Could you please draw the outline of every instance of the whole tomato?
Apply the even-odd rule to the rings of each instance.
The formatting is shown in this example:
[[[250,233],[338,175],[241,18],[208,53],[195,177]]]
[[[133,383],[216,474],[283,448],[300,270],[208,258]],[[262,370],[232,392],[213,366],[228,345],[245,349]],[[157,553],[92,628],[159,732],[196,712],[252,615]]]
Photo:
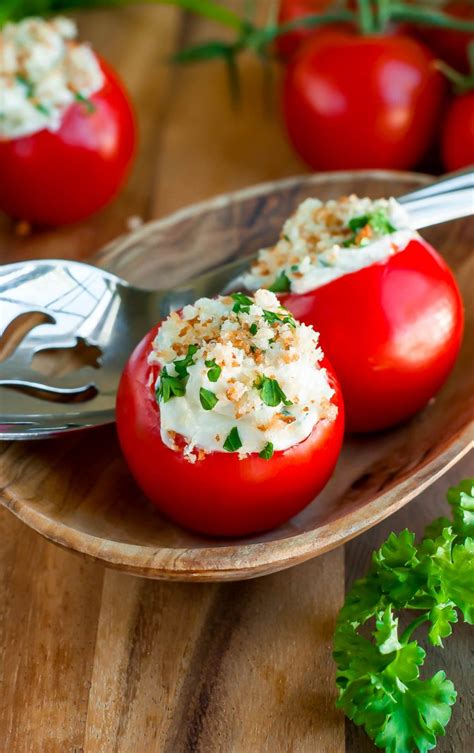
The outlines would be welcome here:
[[[453,171],[474,164],[474,90],[454,98],[448,109],[444,122],[442,134],[442,155],[444,164],[447,171]]]
[[[425,26],[418,29],[417,34],[433,51],[437,56],[457,70],[467,74],[470,66],[468,51],[469,44],[474,38],[473,32],[442,28]],[[468,21],[474,21],[474,3],[470,0],[462,0],[448,3],[442,7],[443,12],[451,16]]]
[[[414,166],[427,150],[435,136],[445,87],[442,75],[434,68],[434,58],[423,45],[412,39],[402,36],[360,36],[346,32],[328,32],[308,41],[288,66],[283,89],[283,110],[288,134],[297,151],[312,168],[321,170],[361,168],[386,168],[405,169]]]
[[[351,431],[364,432],[383,429],[403,421],[422,408],[441,387],[454,365],[461,343],[463,327],[463,311],[460,293],[450,270],[434,249],[423,240],[412,240],[406,248],[381,263],[377,263],[339,278],[304,295],[289,294],[282,297],[282,303],[301,321],[314,325],[320,333],[322,347],[333,365],[342,389],[346,411],[347,428]]]
[[[278,20],[279,24],[285,24],[307,16],[322,14],[330,10],[334,0],[281,0],[279,7]],[[277,38],[276,43],[277,49],[280,56],[285,59],[289,59],[300,47],[305,40],[327,30],[329,26],[311,28],[302,26]],[[347,25],[341,23],[335,26],[342,28]]]
[[[89,103],[73,103],[65,112],[59,129],[55,131],[45,129],[24,137],[0,141],[0,209],[13,217],[41,225],[62,225],[83,219],[107,204],[119,190],[125,178],[133,156],[136,138],[134,117],[127,94],[111,68],[102,59],[100,63],[105,80],[101,89],[90,97]]]
[[[336,419],[319,421],[306,440],[284,451],[275,452],[272,458],[266,460],[253,453],[240,460],[237,453],[213,452],[191,464],[180,451],[172,450],[162,442],[160,431],[160,413],[153,389],[160,367],[148,363],[147,359],[158,328],[155,327],[141,342],[130,357],[122,376],[117,396],[116,415],[118,433],[122,449],[133,476],[145,494],[158,509],[183,526],[205,534],[229,536],[242,535],[267,530],[284,522],[309,504],[324,486],[333,472],[342,444],[344,419],[342,399],[337,382],[328,363],[323,363],[335,392],[332,401],[338,408]]]

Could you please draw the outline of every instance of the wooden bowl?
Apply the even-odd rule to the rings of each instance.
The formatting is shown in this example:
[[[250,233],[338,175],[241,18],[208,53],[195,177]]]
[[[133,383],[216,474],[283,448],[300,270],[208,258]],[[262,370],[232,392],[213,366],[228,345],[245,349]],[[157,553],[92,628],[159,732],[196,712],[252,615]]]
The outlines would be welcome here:
[[[474,310],[468,310],[464,346],[453,374],[435,400],[413,420],[398,429],[368,437],[347,439],[333,479],[318,498],[290,522],[263,535],[236,540],[218,540],[195,535],[162,518],[137,489],[121,455],[113,426],[41,442],[0,444],[0,470],[1,502],[28,525],[52,541],[127,572],[152,578],[187,580],[221,580],[244,579],[286,568],[334,548],[384,519],[412,499],[448,469],[473,445],[473,388]],[[303,198],[313,195],[325,199],[354,191],[371,197],[404,193],[429,180],[426,176],[405,173],[361,172],[314,175],[281,181],[230,194],[180,211],[168,218],[148,224],[108,246],[95,261],[135,283],[151,286],[173,285],[200,271],[274,241],[283,221]],[[431,229],[424,234],[450,262],[467,301],[474,270],[470,250],[473,220],[462,220]]]

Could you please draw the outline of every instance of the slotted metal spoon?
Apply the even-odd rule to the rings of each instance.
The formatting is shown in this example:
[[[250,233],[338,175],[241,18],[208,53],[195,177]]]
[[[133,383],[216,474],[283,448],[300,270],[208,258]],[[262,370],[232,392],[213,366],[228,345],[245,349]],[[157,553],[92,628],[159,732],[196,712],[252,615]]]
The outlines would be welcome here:
[[[63,260],[36,260],[0,266],[0,359],[4,340],[6,353],[13,323],[36,314],[36,322],[13,351],[0,364],[0,439],[30,439],[50,437],[69,431],[103,425],[114,421],[115,397],[122,369],[133,348],[151,326],[169,313],[203,296],[211,296],[237,285],[239,275],[247,269],[252,256],[247,256],[194,278],[177,288],[152,291],[136,288],[113,274],[88,264]],[[474,172],[470,170],[448,176],[398,199],[408,211],[413,227],[418,229],[470,215],[474,207]],[[101,354],[98,363],[84,366],[61,376],[46,376],[32,367],[32,359],[43,351],[58,351],[75,348],[79,343]]]

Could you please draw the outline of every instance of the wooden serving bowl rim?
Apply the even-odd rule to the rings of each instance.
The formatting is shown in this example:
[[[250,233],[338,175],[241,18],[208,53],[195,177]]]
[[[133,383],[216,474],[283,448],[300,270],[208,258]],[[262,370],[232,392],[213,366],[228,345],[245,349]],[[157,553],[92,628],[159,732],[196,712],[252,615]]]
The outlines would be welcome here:
[[[94,535],[49,517],[26,500],[16,498],[7,483],[1,492],[0,501],[21,520],[51,541],[115,568],[140,576],[172,580],[209,581],[244,579],[283,569],[312,558],[346,542],[386,518],[418,495],[464,456],[474,445],[474,418],[468,415],[457,431],[422,455],[413,472],[409,470],[377,489],[361,507],[345,512],[343,517],[320,523],[317,527],[272,540],[256,541],[241,539],[237,542],[219,540],[219,544],[196,547],[157,547],[152,545],[127,543]],[[112,267],[130,247],[161,229],[207,212],[250,198],[303,185],[314,186],[329,181],[335,183],[357,178],[364,179],[408,181],[422,185],[432,181],[432,176],[410,172],[371,170],[354,172],[348,171],[298,176],[261,184],[217,196],[183,208],[164,218],[149,222],[111,242],[90,261],[100,266]]]

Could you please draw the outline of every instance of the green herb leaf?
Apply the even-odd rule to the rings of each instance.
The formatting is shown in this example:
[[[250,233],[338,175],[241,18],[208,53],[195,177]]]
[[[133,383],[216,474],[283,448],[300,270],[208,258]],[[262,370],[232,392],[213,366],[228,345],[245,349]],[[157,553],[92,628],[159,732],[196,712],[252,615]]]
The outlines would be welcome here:
[[[162,368],[156,394],[157,401],[166,403],[173,397],[180,397],[185,395],[185,382],[179,377],[170,376],[167,372],[166,366]]]
[[[285,394],[281,388],[277,380],[266,377],[264,374],[255,385],[258,390],[260,391],[262,400],[267,406],[274,407],[278,406],[281,403],[288,406],[293,404],[292,401],[288,400]]]
[[[287,313],[280,313],[267,310],[263,310],[264,319],[267,323],[271,325],[275,323],[288,323],[291,327],[296,327],[295,321],[292,315],[284,309],[283,311]]]
[[[334,641],[334,657],[337,664],[337,683],[340,690],[338,705],[357,725],[362,725],[376,744],[390,753],[426,752],[434,748],[438,736],[444,734],[457,695],[452,684],[441,671],[427,679],[420,680],[419,669],[425,659],[425,652],[416,641],[409,640],[412,634],[424,621],[429,624],[428,638],[433,645],[442,646],[443,639],[450,635],[460,612],[466,622],[474,622],[474,540],[471,536],[474,482],[470,478],[448,492],[448,499],[453,509],[453,522],[441,517],[428,528],[422,541],[417,544],[413,533],[406,530],[397,535],[392,533],[384,544],[374,553],[369,573],[353,585],[339,614]],[[399,638],[396,611],[409,608],[421,611]],[[371,639],[358,632],[371,619],[376,624]]]
[[[237,292],[232,294],[231,296],[234,301],[234,305],[232,311],[236,313],[249,313],[249,309],[253,302],[249,297],[241,293]]]
[[[384,235],[392,233],[397,230],[392,224],[389,219],[386,212],[382,207],[371,213],[351,218],[348,223],[348,226],[352,231],[354,235],[349,239],[343,242],[343,247],[362,246],[368,245],[372,240],[369,238],[363,238],[357,242],[357,236],[368,224],[376,235]]]
[[[239,433],[237,427],[233,427],[226,439],[223,446],[226,451],[230,452],[234,452],[241,448],[242,444]]]
[[[222,370],[220,366],[216,363],[215,358],[211,360],[206,360],[205,364],[209,369],[207,376],[210,382],[217,382]]]
[[[175,360],[173,364],[178,375],[182,379],[188,375],[188,367],[194,364],[193,356],[194,356],[198,349],[197,345],[192,344],[188,346],[187,352],[186,356],[182,359]]]
[[[275,293],[282,292],[286,292],[290,290],[291,284],[289,279],[283,270],[268,289]]]
[[[218,402],[218,399],[215,394],[211,391],[204,388],[200,388],[200,392],[199,393],[201,405],[204,410],[212,410]]]
[[[267,442],[265,446],[261,452],[259,453],[259,457],[263,459],[268,460],[273,456],[274,452],[274,448],[273,443],[269,442]]]
[[[75,92],[74,96],[77,101],[85,106],[85,108],[88,114],[92,114],[96,111],[96,107],[93,101],[79,92]]]
[[[256,323],[255,322],[250,325],[249,330],[250,334],[253,336],[257,333],[258,329],[258,327]]]

